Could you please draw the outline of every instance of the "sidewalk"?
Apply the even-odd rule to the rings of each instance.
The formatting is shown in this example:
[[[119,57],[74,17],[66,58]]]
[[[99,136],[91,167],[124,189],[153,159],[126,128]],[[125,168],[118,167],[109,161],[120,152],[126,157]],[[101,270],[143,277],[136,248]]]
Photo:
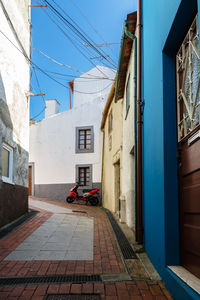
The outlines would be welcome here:
[[[74,299],[75,295],[82,295],[81,299],[97,299],[97,294],[103,299],[109,300],[120,299],[146,300],[155,299],[172,299],[164,285],[161,281],[153,281],[147,278],[138,278],[131,273],[134,278],[133,280],[128,280],[129,275],[120,254],[112,229],[105,213],[98,207],[49,201],[39,201],[33,198],[31,201],[31,208],[35,209],[39,212],[0,241],[0,277],[19,277],[42,276],[78,274],[90,275],[95,274],[101,275],[102,282],[75,283],[49,284],[27,284],[8,286],[0,286],[0,299]],[[52,298],[54,294],[61,296],[57,298]],[[141,264],[138,260],[136,264]]]

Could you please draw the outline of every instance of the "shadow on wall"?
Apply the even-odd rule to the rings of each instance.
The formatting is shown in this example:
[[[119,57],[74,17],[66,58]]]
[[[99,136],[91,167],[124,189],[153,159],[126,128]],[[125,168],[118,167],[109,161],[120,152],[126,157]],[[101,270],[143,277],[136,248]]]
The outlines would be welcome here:
[[[18,218],[24,214],[28,211],[28,188],[22,185],[20,185],[26,180],[24,180],[28,175],[28,152],[24,149],[17,143],[13,139],[13,125],[6,97],[5,90],[2,78],[0,73],[0,228],[5,225],[13,221]],[[13,184],[7,183],[2,180],[2,149],[3,143],[9,145],[13,150]],[[20,184],[14,184],[14,182],[21,177],[21,180],[17,180]],[[25,165],[27,160],[27,166]]]

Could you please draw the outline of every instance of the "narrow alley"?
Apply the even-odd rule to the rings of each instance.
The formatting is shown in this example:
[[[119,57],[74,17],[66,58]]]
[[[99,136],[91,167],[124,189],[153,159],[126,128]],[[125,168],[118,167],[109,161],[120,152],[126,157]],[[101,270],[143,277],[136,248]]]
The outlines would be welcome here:
[[[104,299],[108,300],[127,299],[138,300],[147,299],[168,300],[172,299],[162,282],[150,279],[138,257],[133,261],[137,261],[135,270],[130,271],[127,261],[123,258],[115,236],[106,214],[100,207],[95,207],[77,204],[68,204],[52,201],[44,201],[33,198],[29,200],[32,215],[20,225],[11,229],[11,232],[1,232],[0,249],[0,299],[97,299]]]

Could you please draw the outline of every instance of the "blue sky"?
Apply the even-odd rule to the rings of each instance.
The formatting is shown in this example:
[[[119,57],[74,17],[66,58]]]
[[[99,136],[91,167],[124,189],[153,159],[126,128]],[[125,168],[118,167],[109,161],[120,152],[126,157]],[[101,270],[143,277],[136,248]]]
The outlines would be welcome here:
[[[47,0],[52,7],[42,8],[33,7],[31,11],[32,31],[32,48],[37,49],[32,51],[32,57],[33,65],[31,83],[31,90],[38,95],[41,91],[46,96],[31,97],[30,104],[30,115],[37,120],[44,118],[44,99],[57,99],[60,103],[60,112],[69,109],[69,99],[68,82],[81,75],[81,73],[57,64],[37,51],[38,50],[60,63],[67,65],[81,72],[86,72],[96,65],[100,65],[100,55],[89,47],[85,45],[86,43],[75,35],[61,20],[63,16],[73,25],[75,29],[84,34],[88,39],[96,44],[114,43],[115,44],[103,46],[104,53],[109,61],[117,66],[124,20],[126,19],[127,14],[136,10],[136,0],[116,0]],[[32,4],[43,3],[45,0],[32,0]],[[103,65],[114,67],[108,62],[103,59]],[[61,14],[60,18],[55,16],[56,11],[55,9]],[[51,76],[61,84],[59,84],[50,78]],[[96,46],[97,52],[101,49]],[[50,76],[46,76],[44,72]],[[83,56],[80,51],[84,54]]]

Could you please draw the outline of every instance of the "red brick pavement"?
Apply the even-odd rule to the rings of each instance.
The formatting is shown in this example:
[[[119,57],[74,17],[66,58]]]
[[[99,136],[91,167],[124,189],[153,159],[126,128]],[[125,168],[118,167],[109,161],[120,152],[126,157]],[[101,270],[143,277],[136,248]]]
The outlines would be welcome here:
[[[94,274],[117,273],[126,272],[118,250],[117,245],[106,215],[100,208],[82,205],[61,203],[50,201],[48,202],[75,210],[81,210],[87,213],[78,215],[94,217],[94,260],[90,261],[4,261],[3,259],[21,243],[42,224],[53,214],[40,209],[39,213],[12,232],[6,237],[0,241],[0,276],[19,276],[42,275],[50,275],[57,274],[61,275],[68,274]],[[44,295],[49,294],[100,294],[102,299],[111,300],[129,299],[134,300],[152,300],[150,299],[160,300],[164,299],[168,300],[172,299],[162,282],[146,281],[132,281],[126,282],[75,284],[44,284],[38,285],[12,286],[0,287],[0,300],[6,299],[8,300],[27,299],[43,299]]]
[[[40,209],[40,213],[39,213],[19,227],[2,240],[0,242],[0,276],[24,276],[33,275],[74,274],[72,273],[81,274],[95,274],[116,273],[125,272],[124,266],[119,253],[114,236],[113,235],[109,223],[105,214],[100,208],[82,205],[61,203],[50,201],[51,203],[76,210],[82,210],[87,212],[87,214],[75,214],[83,216],[94,217],[94,260],[84,261],[16,261],[4,261],[2,260],[52,215],[53,214]]]
[[[173,300],[168,292],[162,282],[146,281],[146,288],[142,290],[140,282],[136,281],[131,281],[129,282],[103,283],[97,283],[75,284],[58,284],[46,285],[48,284],[40,285],[31,285],[11,287],[0,287],[0,300],[7,299],[7,300],[12,299],[28,300],[30,299],[34,300],[43,299],[45,295],[50,294],[90,294],[99,294],[102,299],[109,300],[113,299],[118,300]]]

